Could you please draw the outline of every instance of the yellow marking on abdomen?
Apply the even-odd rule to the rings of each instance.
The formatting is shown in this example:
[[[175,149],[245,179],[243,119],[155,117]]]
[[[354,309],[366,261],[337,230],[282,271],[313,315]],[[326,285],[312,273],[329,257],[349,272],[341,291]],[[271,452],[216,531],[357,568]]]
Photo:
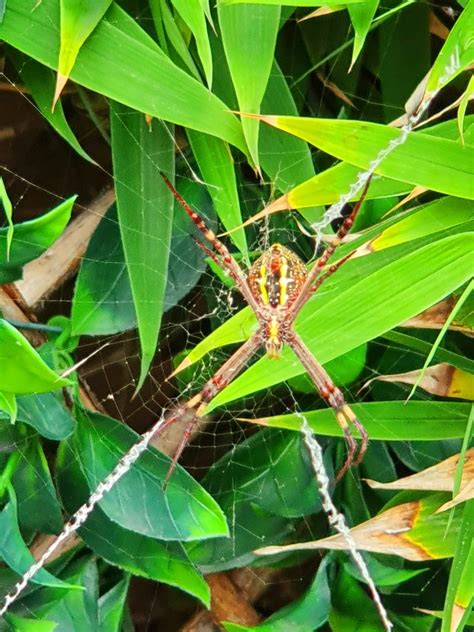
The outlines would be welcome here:
[[[285,257],[281,257],[280,275],[279,282],[280,290],[279,303],[282,307],[285,305],[287,300],[288,270],[288,262]]]
[[[270,321],[269,330],[269,336],[272,338],[278,338],[279,330],[279,325],[277,320],[274,316]]]
[[[267,270],[265,265],[260,266],[260,276],[259,283],[260,293],[263,304],[268,305],[269,303],[269,299],[267,290],[266,286],[267,278]]]

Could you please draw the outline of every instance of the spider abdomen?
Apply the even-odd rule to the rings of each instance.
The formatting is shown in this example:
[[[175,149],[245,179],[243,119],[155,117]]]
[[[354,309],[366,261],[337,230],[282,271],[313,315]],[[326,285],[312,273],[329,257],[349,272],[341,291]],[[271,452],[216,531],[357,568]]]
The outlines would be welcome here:
[[[288,308],[298,296],[307,275],[304,263],[297,255],[287,248],[279,244],[273,244],[251,267],[248,274],[248,282],[253,295],[260,305],[274,309]]]

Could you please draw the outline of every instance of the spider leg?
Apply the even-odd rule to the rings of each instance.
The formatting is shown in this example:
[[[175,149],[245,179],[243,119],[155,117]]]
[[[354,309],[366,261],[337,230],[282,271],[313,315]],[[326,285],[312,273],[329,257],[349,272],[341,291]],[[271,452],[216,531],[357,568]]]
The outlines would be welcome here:
[[[301,362],[320,394],[334,410],[337,422],[343,432],[348,448],[348,452],[345,462],[336,477],[336,482],[341,479],[351,465],[359,465],[368,446],[368,435],[365,429],[345,400],[341,391],[334,384],[327,372],[311,353],[303,341],[294,331],[291,335],[287,338],[287,342]],[[360,449],[357,455],[357,443],[351,432],[351,424],[357,429],[361,436],[361,442]]]
[[[348,259],[352,253],[343,258],[324,272],[320,278],[318,278],[324,267],[329,259],[334,253],[351,228],[367,194],[371,179],[370,177],[365,185],[360,198],[354,206],[350,215],[345,218],[331,243],[326,248],[308,274],[299,296],[292,305],[292,310],[293,318],[295,318],[299,311],[325,279],[332,275],[344,261]]]
[[[174,454],[169,468],[164,481],[163,487],[165,488],[175,468],[177,463],[195,428],[199,423],[205,411],[206,406],[215,396],[219,392],[239,373],[261,345],[262,341],[260,331],[258,331],[243,344],[235,352],[206,383],[200,392],[179,407],[178,411],[173,412],[171,423],[166,423],[167,428],[183,415],[191,415],[191,418],[179,444]]]
[[[218,264],[220,268],[228,272],[247,302],[255,312],[258,308],[258,305],[248,285],[246,276],[237,262],[231,255],[228,249],[217,237],[213,231],[208,228],[202,219],[189,205],[179,193],[164,173],[160,173],[163,179],[168,188],[196,226],[216,251],[222,258],[221,260],[213,257],[214,261]]]

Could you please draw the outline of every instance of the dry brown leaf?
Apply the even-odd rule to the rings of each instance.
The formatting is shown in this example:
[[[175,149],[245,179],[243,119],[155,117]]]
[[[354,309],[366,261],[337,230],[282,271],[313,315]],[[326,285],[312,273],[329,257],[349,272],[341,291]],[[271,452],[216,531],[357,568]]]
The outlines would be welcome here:
[[[354,104],[351,100],[336,84],[325,77],[322,72],[318,71],[316,75],[323,85],[338,98],[351,107],[355,108]]]
[[[462,488],[459,494],[458,494],[451,500],[445,503],[438,508],[437,513],[440,513],[452,508],[461,503],[474,498],[474,479],[470,479]]]
[[[341,10],[345,9],[344,5],[337,5],[332,7],[328,6],[322,6],[298,20],[298,22],[302,22],[306,20],[323,16],[328,15]]]
[[[401,326],[409,328],[417,328],[438,329],[442,328],[446,320],[450,315],[457,301],[453,295],[429,308],[420,314],[406,321]],[[449,327],[450,330],[459,331],[468,335],[473,335],[473,330],[461,322],[453,321]]]
[[[424,546],[419,545],[403,536],[414,527],[419,516],[423,501],[412,501],[389,509],[377,516],[351,529],[351,534],[355,542],[357,549],[371,552],[397,555],[413,561],[424,561],[433,559]],[[271,546],[258,549],[254,552],[259,555],[272,555],[284,552],[318,549],[326,549],[347,550],[347,544],[343,537],[339,535],[329,537],[314,541],[282,546]]]
[[[447,363],[441,363],[428,367],[426,370],[420,369],[402,373],[377,376],[369,380],[363,385],[362,389],[367,388],[372,382],[377,381],[387,382],[391,383],[396,382],[408,384],[417,384],[420,374],[424,374],[418,386],[430,393],[438,396],[465,399],[471,400],[474,395],[474,375]]]
[[[446,40],[450,32],[448,28],[442,23],[433,11],[430,11],[429,16],[429,25],[431,33],[437,36],[441,39]]]
[[[454,488],[454,481],[456,470],[460,455],[456,454],[435,465],[415,474],[386,483],[377,481],[370,479],[365,479],[368,484],[371,488],[394,490],[413,490],[436,491],[443,491],[452,492]],[[474,447],[466,452],[463,469],[463,475],[461,483],[461,494],[467,487],[471,486],[474,480]]]

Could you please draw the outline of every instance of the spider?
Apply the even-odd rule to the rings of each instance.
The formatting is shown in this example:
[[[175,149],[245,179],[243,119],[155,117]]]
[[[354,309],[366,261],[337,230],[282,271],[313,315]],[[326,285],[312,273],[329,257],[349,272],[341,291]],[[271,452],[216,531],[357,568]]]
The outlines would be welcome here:
[[[368,433],[345,400],[342,393],[293,328],[293,324],[301,309],[326,279],[336,271],[353,253],[350,253],[325,269],[327,262],[350,229],[366,195],[370,180],[366,184],[361,196],[349,216],[345,218],[331,243],[326,248],[309,272],[301,259],[289,249],[277,243],[273,244],[264,254],[253,263],[246,275],[228,249],[206,225],[202,218],[190,207],[165,175],[161,174],[170,191],[209,243],[211,248],[196,240],[201,249],[225,272],[232,278],[248,305],[253,309],[260,327],[217,371],[204,386],[202,390],[165,421],[165,427],[172,425],[181,414],[190,415],[190,420],[174,455],[164,483],[166,485],[184,448],[187,444],[208,403],[243,369],[256,351],[264,347],[269,358],[278,358],[285,344],[292,348],[321,396],[335,412],[336,420],[342,430],[348,449],[346,460],[336,477],[336,482],[342,477],[351,465],[359,465],[368,446]],[[351,432],[351,425],[359,431],[361,438],[360,448],[357,455],[357,443]]]
[[[250,268],[246,275],[225,246],[185,201],[166,176],[162,175],[167,186],[213,249],[198,241],[199,246],[231,277],[258,319],[259,328],[217,371],[199,393],[164,417],[160,418],[123,456],[109,475],[104,478],[86,502],[78,508],[68,521],[59,535],[25,572],[0,605],[0,617],[26,588],[30,580],[44,565],[61,544],[83,525],[97,504],[130,468],[145,450],[154,436],[161,433],[182,417],[189,420],[164,480],[166,486],[180,456],[208,404],[244,367],[257,350],[264,347],[269,358],[278,358],[285,343],[293,349],[321,396],[335,412],[336,420],[343,432],[348,448],[346,460],[336,477],[336,481],[342,477],[351,465],[359,465],[368,445],[367,433],[325,370],[293,329],[293,324],[302,307],[328,277],[334,273],[353,253],[326,267],[329,259],[351,227],[368,189],[370,177],[361,196],[348,217],[344,220],[331,243],[324,251],[309,272],[301,259],[289,249],[279,244],[273,244]],[[351,432],[352,425],[360,432],[361,444],[357,455],[357,443]]]

